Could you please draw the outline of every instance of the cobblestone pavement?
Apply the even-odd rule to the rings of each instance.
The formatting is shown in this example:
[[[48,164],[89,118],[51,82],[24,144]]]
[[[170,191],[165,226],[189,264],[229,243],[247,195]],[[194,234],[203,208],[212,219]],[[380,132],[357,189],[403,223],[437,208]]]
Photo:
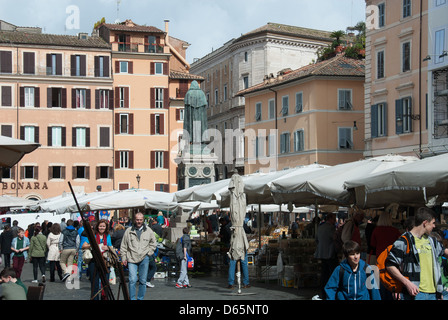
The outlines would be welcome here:
[[[242,289],[239,294],[237,287],[233,290],[227,288],[227,274],[225,270],[208,272],[197,276],[190,274],[190,283],[192,287],[187,289],[179,289],[175,288],[176,277],[169,277],[158,279],[153,279],[152,283],[155,288],[147,288],[145,300],[193,300],[197,301],[202,300],[230,301],[257,300],[276,300],[280,301],[291,300],[310,300],[314,295],[318,294],[318,288],[289,288],[283,287],[275,280],[257,279],[255,275],[255,267],[250,266],[250,275],[251,287]],[[50,282],[49,270],[47,269],[46,276],[44,300],[90,300],[90,282],[83,273],[80,282],[68,282],[64,283],[59,280],[56,275],[56,282]],[[33,278],[32,263],[25,263],[22,275],[22,280],[26,286],[37,285],[36,283],[32,283]],[[112,285],[112,291],[116,300],[123,300],[123,296],[117,278],[117,283]],[[39,271],[37,279],[41,280]]]

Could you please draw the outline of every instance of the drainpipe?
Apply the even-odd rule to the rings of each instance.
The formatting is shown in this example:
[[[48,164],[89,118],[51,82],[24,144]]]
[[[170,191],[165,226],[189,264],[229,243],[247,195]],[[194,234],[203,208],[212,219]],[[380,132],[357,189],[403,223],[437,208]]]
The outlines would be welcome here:
[[[276,140],[277,140],[275,145],[277,146],[278,138],[279,138],[277,134],[278,133],[277,115],[277,91],[276,91],[271,88],[267,88],[271,91],[274,92],[275,95],[274,102],[275,121],[275,127],[276,135],[277,135]],[[278,161],[276,161],[276,172],[278,168]],[[276,150],[276,154],[278,154],[278,150]],[[269,110],[268,111],[269,113]]]
[[[420,24],[419,45],[419,91],[418,95],[419,99],[419,118],[418,116],[419,124],[419,156],[421,159],[422,155],[422,107],[421,103],[422,93],[422,78],[421,80],[422,74],[422,19],[423,21],[422,2],[424,0],[420,0]]]

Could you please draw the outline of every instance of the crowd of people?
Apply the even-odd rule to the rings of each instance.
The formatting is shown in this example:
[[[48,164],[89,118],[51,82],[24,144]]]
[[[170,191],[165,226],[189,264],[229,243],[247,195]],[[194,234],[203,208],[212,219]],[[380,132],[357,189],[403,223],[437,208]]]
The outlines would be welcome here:
[[[447,261],[448,253],[448,241],[447,232],[436,228],[436,216],[433,210],[426,207],[415,209],[415,214],[403,222],[402,226],[393,226],[390,211],[382,211],[379,216],[370,219],[363,229],[363,235],[360,227],[365,217],[362,211],[355,212],[352,217],[339,226],[333,213],[326,214],[325,219],[317,228],[316,236],[317,248],[314,256],[321,261],[321,290],[320,299],[337,300],[444,300],[448,299],[448,265]],[[385,272],[391,275],[391,279],[398,289],[391,290],[375,272],[375,266],[379,266],[377,259],[385,250]],[[363,252],[363,238],[366,242],[367,252]]]
[[[25,262],[29,261],[32,265],[33,275],[32,283],[56,282],[56,276],[62,284],[76,275],[80,280],[84,273],[91,283],[91,299],[107,299],[101,287],[101,279],[96,269],[94,258],[87,259],[85,253],[91,249],[87,233],[84,227],[83,219],[75,220],[68,220],[62,219],[60,223],[54,223],[45,221],[41,224],[38,222],[30,225],[25,229],[18,225],[18,221],[13,221],[12,226],[6,225],[0,235],[0,263],[4,265],[1,274],[0,299],[8,299],[15,300],[26,299],[27,291],[21,280],[22,272]],[[162,235],[163,230],[169,223],[160,211],[156,218],[150,218],[147,223],[143,223],[143,214],[137,213],[133,222],[127,217],[109,221],[104,219],[94,220],[89,222],[99,248],[104,257],[108,254],[116,255],[124,266],[129,272],[129,288],[130,298],[143,299],[147,287],[154,287],[151,281],[156,271],[155,255],[156,249],[156,242]],[[111,268],[108,264],[106,277],[109,278]],[[139,287],[136,293],[137,281]]]

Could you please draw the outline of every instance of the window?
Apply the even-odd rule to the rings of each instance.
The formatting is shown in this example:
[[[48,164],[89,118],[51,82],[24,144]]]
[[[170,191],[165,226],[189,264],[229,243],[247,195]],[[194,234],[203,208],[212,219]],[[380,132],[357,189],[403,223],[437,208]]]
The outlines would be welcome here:
[[[108,127],[100,127],[99,130],[99,147],[110,147],[110,128]]]
[[[436,64],[445,62],[444,61],[444,56],[442,56],[445,50],[445,28],[435,32],[435,41],[434,39],[435,45],[435,56],[434,63]]]
[[[377,79],[381,79],[385,77],[385,72],[384,55],[384,51],[381,51],[377,52]]]
[[[411,46],[410,42],[406,42],[402,44],[402,72],[405,72],[410,71],[411,67]]]
[[[130,36],[125,34],[120,34],[116,36],[116,39],[118,43],[118,51],[127,52],[131,51],[130,50]]]
[[[51,133],[51,141],[49,135],[49,142],[50,140],[49,146],[59,147],[63,146],[63,129],[66,129],[62,127],[50,127]]]
[[[75,135],[74,146],[79,147],[85,147],[89,146],[87,134],[88,135],[89,128],[74,128],[75,132]]]
[[[403,0],[403,18],[405,18],[411,16],[411,0]]]
[[[90,93],[90,90],[82,89],[74,89],[73,88],[72,93],[74,96],[72,96],[72,107],[78,109],[83,109],[88,108],[88,93]]]
[[[164,108],[164,89],[162,88],[155,88],[154,93],[155,91],[155,108]]]
[[[3,168],[2,171],[0,171],[2,174],[0,177],[0,181],[1,179],[14,179],[14,172],[13,168]]]
[[[23,66],[24,64],[23,73],[26,74],[35,74],[35,53],[33,52],[24,52],[23,55]]]
[[[86,76],[86,56],[84,55],[71,55],[71,76]]]
[[[155,186],[155,191],[168,192],[169,192],[169,185],[167,184],[156,183]]]
[[[95,91],[96,97],[96,101],[95,108],[98,109],[108,109],[112,108],[111,105],[112,98],[109,97],[112,95],[112,91],[110,90],[100,89]]]
[[[118,88],[119,106],[121,108],[128,108],[129,106],[129,88],[127,87],[120,87]]]
[[[351,110],[353,109],[352,102],[352,93],[350,89],[339,89],[338,92],[338,109],[341,110]]]
[[[157,45],[160,39],[154,36],[147,36],[147,37],[145,40],[148,42],[146,43],[145,44],[145,52],[149,53],[153,53],[157,52]]]
[[[25,87],[24,90],[24,106],[27,107],[34,107],[34,88],[32,87]]]
[[[401,99],[396,100],[396,133],[399,134],[412,132],[412,101],[411,97],[406,97]]]
[[[439,6],[446,4],[446,0],[436,0],[436,4],[434,5]]]
[[[284,133],[283,132],[280,136],[280,153],[289,153],[290,151],[290,133],[288,132]]]
[[[1,136],[12,137],[12,125],[7,125],[4,124],[0,125],[1,130],[0,133]]]
[[[338,135],[339,145],[339,149],[353,149],[352,132],[352,128],[338,128]]]
[[[47,91],[47,107],[52,108],[58,107],[65,108],[66,108],[66,89],[64,88],[48,88]]]
[[[98,166],[96,169],[96,179],[108,179],[112,178],[113,172],[111,167],[107,166]]]
[[[21,126],[20,129],[20,139],[23,140],[34,143],[39,143],[39,127],[33,126]]]
[[[164,74],[163,70],[164,68],[164,64],[162,63],[156,62],[155,65],[155,73],[153,74],[158,75],[162,75]]]
[[[248,52],[244,52],[244,61],[247,62],[248,60]]]
[[[289,113],[289,96],[283,96],[282,99],[282,114],[283,116],[287,116]]]
[[[277,152],[277,149],[276,145],[277,141],[277,137],[276,134],[270,134],[268,137],[268,143],[267,152],[267,156],[275,156]]]
[[[260,121],[262,117],[262,106],[261,102],[257,102],[259,103],[256,103],[255,110],[256,108],[255,113],[255,119],[256,121]]]
[[[49,166],[49,179],[65,179],[65,167],[63,166]]]
[[[295,152],[304,150],[304,130],[296,130],[294,133],[294,150]]]
[[[164,114],[151,114],[150,117],[150,122],[151,129],[150,127],[150,132],[152,135],[163,134],[164,134]]]
[[[83,165],[73,166],[73,179],[89,179],[89,167]]]
[[[243,89],[247,89],[249,86],[249,78],[248,76],[244,76],[243,79]]]
[[[162,151],[155,151],[154,157],[155,156],[154,168],[164,168],[164,152]]]
[[[38,179],[38,167],[33,166],[29,165],[30,166],[22,166],[22,179]]]
[[[120,119],[120,123],[119,126],[120,130],[119,133],[122,134],[127,134],[128,132],[128,114],[121,114],[119,115]]]
[[[120,168],[129,168],[129,151],[120,151]]]
[[[227,85],[224,85],[223,90],[223,100],[226,101],[227,99],[228,92],[227,91]]]
[[[216,106],[219,102],[219,93],[218,89],[215,89],[214,94],[215,104]]]
[[[385,136],[387,135],[387,123],[386,119],[387,115],[387,110],[386,103],[378,103],[380,104],[372,105],[371,108],[371,137],[373,138]]]
[[[269,103],[269,119],[275,119],[275,101],[276,100],[273,99],[269,100],[268,105]]]
[[[47,71],[47,75],[62,75],[62,54],[47,54],[47,65],[46,63]]]
[[[110,72],[109,71],[109,57],[107,56],[95,56],[94,61],[94,76],[97,77],[109,77]]]
[[[128,62],[126,61],[120,61],[119,64],[119,69],[120,73],[128,73]]]
[[[0,51],[0,73],[12,73],[12,52],[10,51]]]
[[[12,106],[12,90],[11,86],[1,86],[1,106]]]
[[[379,5],[378,3],[379,26],[380,28],[385,26],[385,3],[380,3]]]
[[[303,110],[303,92],[297,92],[295,95],[296,102],[295,109],[296,113],[301,113]]]

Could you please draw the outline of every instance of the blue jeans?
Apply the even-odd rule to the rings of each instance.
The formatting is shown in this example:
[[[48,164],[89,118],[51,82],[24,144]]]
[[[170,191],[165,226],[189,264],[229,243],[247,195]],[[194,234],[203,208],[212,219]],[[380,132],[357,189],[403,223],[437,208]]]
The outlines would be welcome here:
[[[402,299],[405,300],[437,300],[436,293],[428,293],[420,292],[414,297],[413,297],[408,294],[402,294]]]
[[[146,256],[142,261],[138,263],[134,263],[128,262],[129,276],[129,292],[131,300],[143,300],[146,292],[146,282],[149,264],[149,258],[150,257]],[[138,286],[137,299],[136,296],[136,291],[137,281],[138,282]]]
[[[156,272],[157,268],[157,266],[154,257],[149,257],[148,270],[147,278],[147,282],[150,282],[151,280],[154,276]]]
[[[245,259],[241,260],[241,264],[242,280],[243,285],[248,285],[249,283],[248,264],[247,255],[246,253]],[[230,259],[229,267],[228,282],[229,285],[234,285],[235,277],[235,273],[236,265],[237,261],[235,260]]]

